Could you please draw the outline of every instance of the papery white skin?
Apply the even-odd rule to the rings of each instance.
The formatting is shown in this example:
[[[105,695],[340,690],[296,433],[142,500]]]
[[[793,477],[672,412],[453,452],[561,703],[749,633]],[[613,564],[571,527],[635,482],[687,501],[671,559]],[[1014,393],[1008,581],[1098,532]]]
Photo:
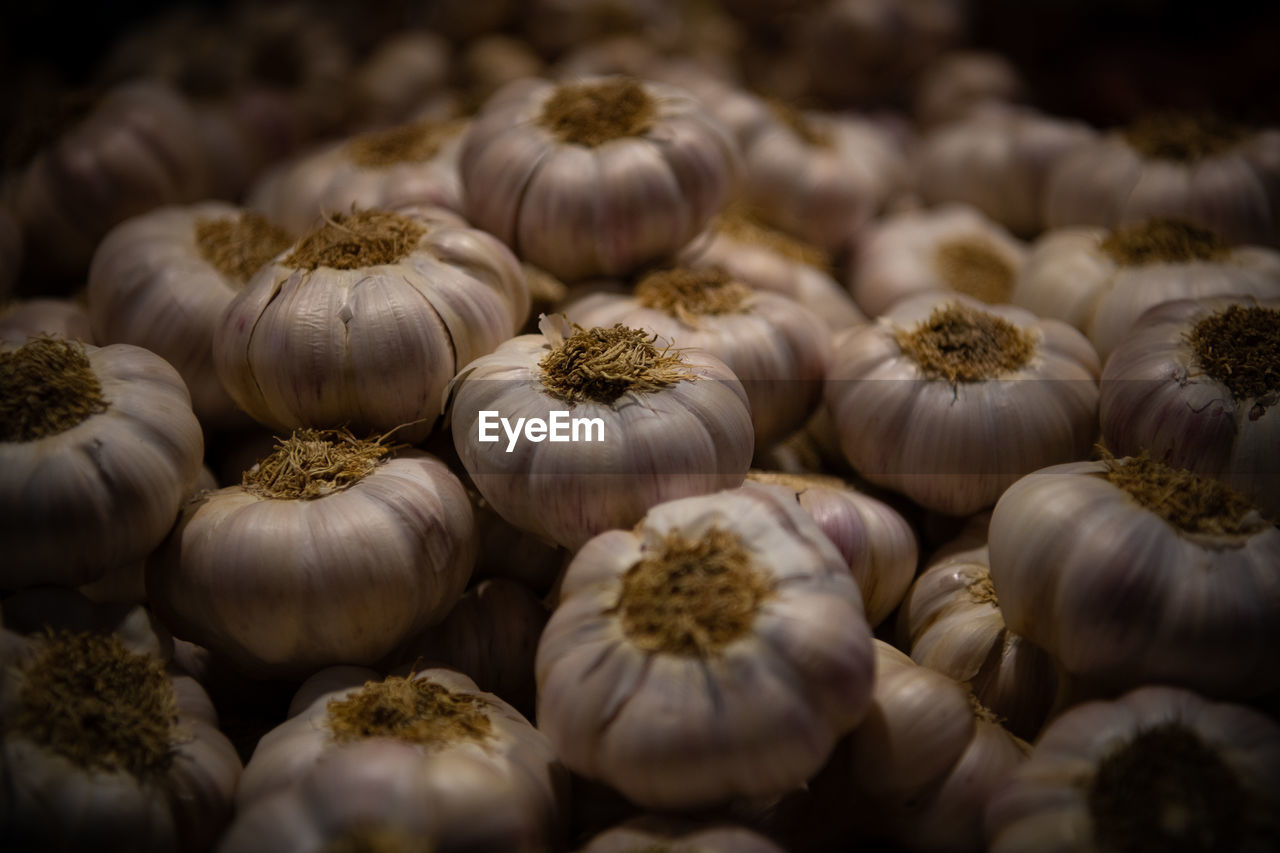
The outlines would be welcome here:
[[[12,295],[22,268],[24,250],[22,227],[10,205],[0,200],[0,303],[6,302]]]
[[[41,653],[43,639],[16,635],[15,628],[37,633],[47,627],[115,634],[129,652],[166,659],[172,654],[172,638],[156,630],[142,607],[96,607],[71,591],[45,589],[19,593],[4,602],[6,628],[0,630],[0,731],[6,732],[0,750],[0,773],[7,782],[0,791],[0,822],[13,849],[131,851],[208,850],[229,819],[242,764],[231,742],[219,731],[216,711],[208,696],[194,679],[174,673],[170,676],[177,704],[176,741],[172,746],[173,764],[160,779],[143,782],[127,771],[88,770],[14,730],[10,724],[20,706],[25,680],[17,671]]]
[[[754,830],[724,822],[703,823],[664,816],[648,815],[629,820],[595,835],[577,849],[577,853],[632,853],[639,850],[686,850],[701,853],[784,853],[784,848]]]
[[[988,306],[958,294],[932,293],[904,299],[872,325],[846,330],[827,378],[825,401],[833,417],[845,457],[870,482],[899,491],[923,507],[952,515],[967,515],[993,505],[1005,488],[1024,474],[1053,463],[1087,457],[1096,435],[1099,362],[1087,339],[1061,321],[1038,320],[1027,311],[1011,306]],[[1021,369],[1000,378],[953,384],[944,379],[929,379],[914,360],[903,353],[894,336],[898,330],[913,330],[943,304],[963,304],[995,315],[1036,336],[1034,355]]]
[[[680,351],[686,369],[693,376],[650,393],[627,392],[612,403],[582,402],[571,405],[546,391],[538,364],[568,334],[567,323],[557,329],[544,322],[545,334],[519,336],[461,370],[452,388],[451,429],[459,457],[483,498],[509,523],[574,551],[600,532],[634,524],[651,507],[662,502],[741,485],[751,461],[754,435],[746,395],[739,380],[722,361],[698,349]],[[514,425],[519,418],[548,418],[550,411],[568,410],[572,418],[603,419],[603,441],[554,443],[517,440],[512,448],[502,428],[495,426],[498,442],[479,442],[479,412],[495,411]]]
[[[1268,129],[1252,133],[1227,150],[1191,162],[1147,157],[1132,148],[1119,130],[1082,143],[1060,159],[1050,172],[1044,198],[1044,221],[1047,228],[1083,225],[1110,227],[1157,217],[1182,218],[1220,233],[1234,243],[1280,246],[1280,187],[1275,180],[1280,150],[1280,130]]]
[[[124,344],[103,347],[84,346],[91,370],[99,382],[107,409],[60,433],[26,442],[0,442],[0,548],[6,556],[0,574],[0,589],[14,589],[45,584],[76,586],[99,579],[108,570],[140,561],[158,545],[172,525],[182,499],[189,493],[200,471],[204,447],[203,436],[181,377],[165,360],[146,349]]]
[[[88,313],[84,305],[72,299],[37,298],[18,301],[7,305],[0,312],[0,343],[17,347],[27,342],[28,338],[49,335],[94,344]]]
[[[1007,105],[1022,99],[1026,94],[1026,82],[1010,60],[998,53],[974,50],[958,50],[941,55],[922,71],[915,89],[913,112],[918,123],[928,129],[965,119],[977,111],[992,105]]]
[[[1280,519],[1280,393],[1274,390],[1259,397],[1236,399],[1228,388],[1204,372],[1187,337],[1200,321],[1233,305],[1280,310],[1280,299],[1256,300],[1225,297],[1168,302],[1145,312],[1108,359],[1101,381],[1100,418],[1105,445],[1116,455],[1134,455],[1148,448],[1153,458],[1220,479],[1252,498],[1267,517]]]
[[[929,204],[956,202],[971,205],[1019,236],[1033,236],[1044,229],[1043,207],[1048,175],[1055,164],[1076,147],[1095,138],[1095,132],[1084,123],[1044,114],[1026,106],[984,105],[952,123],[936,128],[922,137],[913,157],[917,173],[916,189]]]
[[[475,558],[474,521],[462,484],[437,458],[409,449],[377,465],[373,471],[349,487],[315,499],[273,499],[254,495],[237,485],[209,493],[185,505],[172,533],[147,562],[147,598],[179,635],[223,655],[239,669],[252,675],[297,677],[335,663],[373,664],[418,630],[443,618],[465,589]]]
[[[949,204],[933,208],[907,211],[887,216],[868,227],[858,239],[856,251],[848,266],[850,289],[857,304],[869,316],[875,317],[885,313],[896,303],[908,297],[931,291],[955,292],[937,254],[947,244],[961,243],[983,248],[1004,262],[1011,274],[1010,290],[1027,254],[1027,247],[1002,227],[976,209],[965,204]]]
[[[1110,232],[1097,227],[1071,227],[1047,232],[1032,245],[1010,301],[1043,317],[1063,320],[1085,333],[1104,362],[1127,335],[1144,311],[1168,301],[1230,295],[1250,295],[1265,299],[1280,297],[1280,251],[1259,246],[1235,246],[1222,260],[1175,263],[1168,262],[1129,266],[1118,263],[1099,247]]]
[[[558,605],[542,637],[537,654],[538,722],[567,766],[587,778],[601,780],[641,807],[677,810],[693,809],[734,799],[780,795],[802,784],[825,762],[838,737],[855,726],[867,710],[873,676],[871,642],[856,585],[837,550],[785,489],[750,483],[739,489],[664,503],[651,509],[634,531],[613,530],[584,544],[564,576]],[[771,580],[773,594],[761,602],[749,631],[707,658],[643,650],[628,637],[617,609],[625,573],[674,530],[692,541],[714,528],[737,535],[751,555],[753,567]]]
[[[356,127],[378,127],[406,120],[418,108],[445,87],[449,79],[452,48],[448,40],[439,34],[424,28],[393,31],[378,42],[352,75],[350,86],[354,90],[353,111],[357,113]]]
[[[651,81],[640,84],[656,104],[653,125],[639,136],[623,137],[594,147],[565,143],[538,123],[543,107],[558,87],[550,81],[531,78],[513,82],[494,94],[468,128],[461,152],[460,171],[466,191],[466,218],[498,237],[523,259],[568,282],[599,274],[624,276],[645,263],[673,254],[699,232],[730,196],[740,172],[738,151],[728,131],[691,95],[676,87]],[[590,77],[574,82],[593,83],[610,79]]]
[[[348,425],[354,432],[383,432],[409,424],[395,434],[399,441],[414,442],[427,436],[440,412],[444,388],[462,366],[493,349],[520,329],[529,310],[529,294],[520,264],[500,242],[445,211],[424,209],[406,214],[428,228],[413,252],[398,262],[348,270],[319,267],[312,271],[291,268],[277,262],[265,265],[229,305],[214,336],[214,360],[220,378],[233,399],[257,421],[275,429]]]
[[[534,827],[534,836],[545,845],[560,829],[566,780],[548,739],[507,703],[493,694],[481,692],[469,677],[449,669],[431,668],[405,675],[415,680],[427,679],[455,693],[473,696],[483,704],[477,709],[489,720],[490,734],[481,741],[462,739],[430,746],[409,744],[423,765],[463,758],[484,766],[484,770],[469,773],[489,777],[482,781],[498,781],[502,812],[514,805],[523,828]],[[235,797],[238,809],[243,812],[265,802],[274,794],[306,785],[329,755],[347,747],[332,734],[328,703],[343,700],[369,683],[383,680],[378,672],[363,667],[341,666],[320,670],[302,684],[291,705],[289,719],[263,735],[247,765]],[[458,793],[492,802],[483,784],[461,784]],[[451,768],[432,769],[433,786],[447,784],[448,776],[436,777]],[[364,739],[367,743],[386,741],[379,737]],[[458,782],[472,782],[464,776]]]
[[[984,820],[990,850],[997,853],[1092,850],[1097,845],[1087,801],[1089,788],[1102,760],[1146,730],[1174,722],[1192,731],[1233,771],[1245,791],[1274,813],[1276,791],[1280,789],[1280,729],[1274,721],[1251,707],[1213,702],[1185,690],[1160,686],[1139,687],[1114,701],[1095,701],[1076,706],[1054,720],[1039,738],[1031,755],[986,802]]]
[[[1038,470],[1013,484],[995,506],[990,527],[990,573],[1009,629],[1047,650],[1071,673],[1118,688],[1156,682],[1181,685],[1219,696],[1246,697],[1262,694],[1280,685],[1280,664],[1272,653],[1280,644],[1280,530],[1270,526],[1242,535],[1187,534],[1147,509],[1104,478],[1105,462],[1074,462]]]

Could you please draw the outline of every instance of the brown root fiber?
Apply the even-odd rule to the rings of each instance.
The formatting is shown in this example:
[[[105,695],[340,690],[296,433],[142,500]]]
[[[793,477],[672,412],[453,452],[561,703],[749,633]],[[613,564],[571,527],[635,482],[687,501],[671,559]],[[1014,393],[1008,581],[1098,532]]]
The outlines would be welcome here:
[[[538,123],[565,143],[594,147],[621,138],[642,135],[651,128],[657,116],[656,103],[638,80],[622,77],[597,82],[576,84],[569,83],[558,86],[544,105]]]
[[[1134,150],[1148,158],[1190,162],[1227,151],[1247,137],[1247,128],[1210,115],[1192,115],[1177,113],[1155,113],[1141,117],[1124,129],[1124,138]]]
[[[575,333],[556,346],[539,362],[543,387],[549,394],[571,403],[590,401],[601,403],[612,403],[628,392],[650,393],[680,381],[695,378],[678,354],[667,348],[659,349],[654,345],[656,337],[643,331],[616,324],[608,328],[599,327],[586,329],[575,325]]]
[[[1280,310],[1255,306],[1250,307],[1233,305],[1198,322],[1188,336],[1199,367],[1213,379],[1226,387],[1238,402],[1280,392]]]
[[[201,256],[219,272],[239,285],[243,285],[265,264],[289,247],[291,241],[286,233],[257,212],[243,212],[239,216],[197,220],[195,227],[195,241]]]
[[[22,670],[23,685],[17,714],[11,722],[13,731],[89,771],[126,772],[147,783],[165,775],[173,764],[173,747],[178,738],[176,694],[160,660],[129,651],[116,636],[58,631],[47,634],[37,655]]]
[[[437,155],[446,142],[459,134],[465,125],[462,121],[441,121],[423,120],[407,124],[363,134],[348,142],[345,149],[348,157],[357,166],[374,169],[384,168],[401,163],[427,162]]]
[[[697,326],[701,317],[719,315],[744,313],[753,291],[747,286],[733,279],[725,270],[718,268],[695,269],[675,268],[648,273],[635,285],[635,298],[641,306],[663,312],[690,326]]]
[[[433,748],[443,747],[459,741],[482,742],[492,735],[492,726],[485,712],[487,705],[480,697],[452,691],[425,678],[407,678],[391,676],[380,682],[368,682],[359,690],[342,699],[331,700],[327,706],[328,724],[336,740],[345,742],[374,737],[386,737]]]
[[[302,238],[282,263],[286,266],[297,269],[314,270],[320,267],[347,270],[397,263],[414,251],[419,241],[427,232],[426,227],[410,218],[390,212],[369,210],[336,215],[322,226]]]
[[[1221,482],[1183,469],[1174,468],[1152,459],[1145,451],[1141,456],[1124,459],[1106,459],[1108,481],[1124,491],[1142,506],[1185,532],[1202,534],[1247,535],[1266,526],[1248,498]]]
[[[698,539],[687,539],[677,530],[666,535],[660,548],[630,568],[624,575],[621,594],[612,611],[619,614],[625,634],[634,645],[646,651],[706,658],[720,653],[725,647],[750,631],[761,603],[773,593],[767,576],[752,565],[751,555],[736,534],[713,527]]]
[[[911,330],[898,331],[896,339],[904,354],[914,360],[926,376],[954,383],[986,380],[1017,371],[1029,361],[1035,352],[1035,338],[999,316],[959,304],[950,304],[935,309],[929,318]]]
[[[969,239],[955,239],[941,243],[935,252],[933,260],[936,271],[950,288],[988,304],[1005,304],[1009,302],[1015,279],[1015,271],[1007,259],[984,241]]]
[[[251,494],[264,498],[293,500],[319,498],[346,489],[367,476],[391,449],[379,440],[360,440],[346,430],[325,430],[301,429],[294,431],[288,439],[278,440],[274,452],[242,475],[242,487]]]
[[[59,434],[106,410],[108,405],[82,344],[52,337],[38,337],[14,351],[0,353],[0,442],[28,442]]]
[[[1230,247],[1222,237],[1210,230],[1180,220],[1158,218],[1116,228],[1102,242],[1099,247],[1117,263],[1127,267],[1161,263],[1185,263],[1221,260],[1229,253]]]
[[[738,242],[761,246],[787,258],[810,266],[825,272],[831,270],[831,260],[828,254],[819,248],[803,242],[779,230],[769,226],[742,203],[734,203],[712,221],[711,227],[714,231]]]
[[[756,469],[750,469],[747,475],[748,480],[765,484],[779,485],[792,489],[798,494],[815,487],[826,488],[843,491],[850,491],[854,490],[849,484],[837,477],[828,475],[807,473],[797,474],[778,471],[767,471]]]

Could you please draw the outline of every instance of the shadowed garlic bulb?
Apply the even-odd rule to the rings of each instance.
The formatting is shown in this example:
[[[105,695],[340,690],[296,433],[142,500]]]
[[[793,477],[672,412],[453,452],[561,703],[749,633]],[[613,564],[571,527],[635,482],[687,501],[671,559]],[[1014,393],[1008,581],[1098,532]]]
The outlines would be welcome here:
[[[1231,246],[1219,234],[1177,219],[1154,219],[1110,230],[1090,227],[1065,228],[1045,233],[1032,247],[1015,286],[1011,302],[1043,316],[1063,320],[1081,330],[1093,343],[1103,362],[1121,342],[1144,311],[1167,301],[1247,294],[1264,299],[1280,297],[1280,252],[1260,246]]]
[[[1276,584],[1276,566],[1280,565],[1280,530],[1261,518],[1252,503],[1223,484],[1143,457],[1065,464],[1039,470],[1014,483],[997,503],[991,519],[989,547],[991,578],[1009,629],[1047,650],[1071,673],[1109,688],[1122,688],[1157,682],[1181,685],[1219,696],[1251,697],[1280,687],[1280,664],[1273,652],[1280,644],[1280,584]]]
[[[627,275],[646,263],[671,255],[692,239],[723,206],[738,179],[738,153],[728,131],[684,90],[664,84],[621,77],[590,77],[558,84],[538,79],[517,80],[495,93],[472,123],[464,140],[460,163],[468,219],[504,241],[519,257],[568,282],[596,275]]]
[[[848,330],[838,346],[826,384],[825,403],[830,410],[844,455],[855,469],[870,482],[899,491],[924,508],[952,515],[968,515],[994,504],[1006,487],[1025,474],[1047,465],[1087,457],[1096,435],[1098,362],[1093,349],[1079,332],[1055,320],[1038,320],[1027,311],[1007,305],[987,306],[961,295],[925,294],[902,300],[874,324]]]
[[[725,822],[712,822],[706,823],[665,816],[649,815],[632,819],[595,835],[582,846],[576,849],[578,853],[635,853],[639,851],[684,851],[703,853],[784,853],[784,849],[768,838],[750,829]]]
[[[350,114],[354,127],[381,127],[406,121],[435,96],[441,96],[449,82],[452,48],[446,37],[426,29],[402,29],[390,33],[377,43],[351,76],[349,85],[352,91]]]
[[[583,545],[564,576],[558,605],[542,637],[537,654],[538,721],[566,765],[580,775],[606,783],[640,806],[670,810],[696,809],[732,799],[778,796],[803,784],[825,762],[837,738],[862,720],[870,694],[873,670],[870,636],[856,585],[837,550],[786,490],[750,483],[740,489],[664,503],[652,509],[634,530],[612,530]]]
[[[1026,96],[1026,83],[1012,62],[1000,54],[974,50],[956,50],[942,55],[928,65],[920,74],[913,97],[913,112],[918,124],[930,128],[964,120],[978,111],[991,105],[1006,106]]]
[[[1280,728],[1274,720],[1249,707],[1213,702],[1185,690],[1155,686],[1139,688],[1113,701],[1097,701],[1077,706],[1056,719],[1038,740],[1030,757],[985,804],[985,828],[992,853],[1064,853],[1082,850],[1272,850],[1280,829],[1276,816],[1280,806]]]
[[[12,295],[22,267],[24,249],[22,227],[10,205],[0,198],[0,304],[6,303]]]
[[[0,342],[17,347],[27,342],[30,337],[52,336],[94,344],[88,312],[84,304],[75,299],[58,299],[36,298],[9,303],[0,308]]]

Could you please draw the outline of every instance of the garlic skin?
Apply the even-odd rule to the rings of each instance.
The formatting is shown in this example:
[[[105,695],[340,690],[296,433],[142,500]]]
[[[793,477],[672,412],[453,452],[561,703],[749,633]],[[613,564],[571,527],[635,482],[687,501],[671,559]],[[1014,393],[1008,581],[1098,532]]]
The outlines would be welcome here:
[[[643,807],[666,810],[698,809],[740,797],[775,797],[804,783],[826,760],[837,738],[863,718],[874,672],[869,634],[856,585],[834,546],[785,489],[749,483],[739,489],[663,503],[651,509],[635,530],[611,530],[584,544],[564,575],[559,602],[538,646],[538,721],[567,767],[588,778],[601,780]],[[630,578],[651,560],[668,560],[673,536],[682,546],[706,547],[720,535],[745,549],[751,570],[771,591],[743,616],[742,632],[678,652],[636,633],[628,615],[636,604]],[[682,631],[709,630],[696,609],[680,610]],[[685,594],[697,594],[705,580],[682,587]],[[723,614],[724,600],[705,605]],[[745,588],[734,578],[735,597]]]
[[[1275,566],[1280,564],[1280,531],[1253,515],[1245,515],[1241,533],[1186,532],[1145,507],[1105,477],[1106,462],[1075,462],[1037,470],[1010,486],[996,505],[990,525],[990,573],[1008,628],[1051,653],[1069,673],[1116,688],[1158,682],[1179,685],[1224,697],[1260,696],[1280,684],[1280,665],[1268,651],[1280,645],[1280,587],[1275,582]]]
[[[687,850],[702,853],[784,853],[784,849],[765,836],[748,828],[720,822],[706,823],[656,815],[647,815],[632,819],[597,834],[577,849],[577,853],[633,853],[638,850]]]
[[[1156,459],[1220,479],[1254,499],[1264,514],[1273,519],[1280,518],[1280,414],[1276,411],[1280,398],[1280,387],[1273,387],[1261,394],[1237,396],[1203,367],[1189,338],[1198,323],[1233,306],[1280,311],[1280,298],[1267,300],[1222,297],[1167,302],[1144,313],[1108,360],[1101,379],[1100,418],[1104,443],[1114,453],[1132,456],[1147,448]],[[1271,362],[1280,361],[1280,353],[1273,341]]]
[[[870,317],[880,316],[902,299],[931,291],[959,292],[991,304],[1007,304],[1028,251],[1024,244],[977,209],[964,204],[949,204],[932,208],[905,211],[879,219],[862,233],[847,269],[850,290],[859,307]]]
[[[1274,818],[1280,786],[1280,729],[1274,720],[1247,706],[1213,702],[1191,692],[1162,685],[1138,688],[1113,701],[1096,701],[1076,706],[1053,721],[1037,742],[1031,756],[986,803],[984,820],[990,851],[1002,853],[1107,849],[1121,841],[1108,832],[1107,817],[1115,826],[1114,804],[1098,803],[1112,812],[1095,810],[1091,793],[1101,784],[1113,788],[1105,793],[1114,800],[1117,785],[1127,788],[1124,829],[1130,839],[1137,832],[1155,849],[1172,849],[1176,845],[1194,845],[1202,849],[1266,849],[1274,840]],[[1194,738],[1201,756],[1191,765],[1150,754],[1158,748],[1150,744],[1145,766],[1135,759],[1127,770],[1118,770],[1115,759],[1154,733]],[[1213,811],[1214,787],[1234,799],[1227,812]],[[1150,786],[1156,778],[1162,779],[1158,790]],[[1176,813],[1182,821],[1166,817]]]
[[[97,381],[105,407],[67,429],[35,439],[0,441],[0,545],[6,556],[0,575],[0,589],[10,590],[47,584],[75,586],[95,581],[111,569],[140,561],[161,542],[176,517],[181,500],[191,489],[199,473],[204,446],[200,425],[191,409],[190,398],[181,377],[164,359],[140,347],[120,344],[103,347],[83,346],[89,370]],[[6,344],[0,350],[6,357],[15,350]]]
[[[307,426],[325,428],[347,423],[355,432],[384,432],[401,426],[395,437],[412,443],[426,437],[441,412],[442,394],[459,368],[494,348],[519,330],[529,309],[529,292],[519,263],[499,241],[445,211],[426,209],[400,214],[367,211],[335,219],[335,224],[313,232],[312,239],[340,244],[343,229],[387,226],[406,235],[403,249],[394,260],[372,255],[368,263],[342,270],[321,264],[310,270],[300,255],[288,254],[263,267],[228,306],[213,336],[214,364],[225,388],[240,407],[259,422],[278,431]],[[300,252],[310,245],[304,237],[290,252]]]
[[[1013,64],[1000,53],[974,50],[957,50],[943,54],[923,69],[917,82],[913,100],[913,112],[917,122],[925,128],[932,128],[963,120],[976,112],[993,105],[1010,105],[1026,97],[1027,84]]]
[[[1146,263],[1122,263],[1103,248],[1105,241],[1121,232],[1094,227],[1069,227],[1046,232],[1032,246],[1017,281],[1011,302],[1044,317],[1058,319],[1077,327],[1091,340],[1103,362],[1128,335],[1134,323],[1148,309],[1168,301],[1232,295],[1251,295],[1263,299],[1280,297],[1280,251],[1260,246],[1233,246],[1212,258],[1172,260],[1153,259]]]
[[[73,299],[38,298],[17,301],[6,305],[0,311],[0,343],[18,347],[32,337],[48,335],[94,344],[88,312],[83,304]]]
[[[1025,310],[1006,305],[988,306],[963,296],[934,293],[903,299],[873,325],[848,329],[838,347],[826,384],[825,401],[830,410],[845,457],[858,473],[873,483],[901,492],[922,507],[951,515],[968,515],[993,505],[1005,488],[1025,474],[1052,463],[1087,457],[1096,435],[1099,364],[1092,348],[1079,332],[1058,321],[1040,320]],[[899,341],[928,329],[935,312],[951,305],[1005,322],[1027,346],[1021,366],[971,381],[953,381],[926,371]]]

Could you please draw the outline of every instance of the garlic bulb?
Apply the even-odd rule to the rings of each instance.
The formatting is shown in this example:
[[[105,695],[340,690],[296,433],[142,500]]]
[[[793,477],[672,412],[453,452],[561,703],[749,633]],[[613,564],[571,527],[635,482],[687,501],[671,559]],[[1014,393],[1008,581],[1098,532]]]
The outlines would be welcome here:
[[[1049,174],[1056,163],[1073,150],[1095,138],[1095,132],[1081,122],[1048,115],[1027,107],[993,105],[979,108],[953,122],[932,130],[921,138],[914,159],[917,175],[917,191],[930,204],[954,202],[973,206],[1014,233],[1024,237],[1032,237],[1044,229],[1044,200]]]
[[[1022,99],[1026,94],[1026,82],[1012,63],[1000,53],[973,50],[957,50],[941,55],[922,70],[915,89],[913,113],[918,123],[928,129],[965,119],[975,112],[990,105],[1007,105]]]
[[[1144,450],[1165,463],[1219,478],[1255,501],[1266,516],[1280,520],[1280,399],[1280,298],[1264,301],[1233,297],[1172,301],[1146,312],[1108,359],[1101,381],[1100,414],[1103,438],[1111,452],[1133,456]]]
[[[703,351],[674,349],[652,335],[622,326],[572,330],[563,317],[543,318],[543,334],[519,336],[465,367],[453,382],[451,425],[455,449],[472,480],[489,505],[511,524],[574,550],[601,531],[633,525],[654,504],[740,485],[753,457],[753,431],[746,395],[739,380],[724,363]]]
[[[1045,223],[1050,229],[1079,224],[1111,228],[1156,217],[1178,218],[1220,233],[1234,243],[1280,246],[1280,200],[1273,172],[1280,147],[1280,129],[1256,131],[1215,118],[1199,119],[1180,114],[1154,114],[1083,144],[1063,156],[1050,173],[1044,204]]]
[[[1280,251],[1258,246],[1230,246],[1219,234],[1176,219],[1155,219],[1110,230],[1091,227],[1065,228],[1045,233],[1032,247],[1016,283],[1011,302],[1043,316],[1064,320],[1082,331],[1093,342],[1103,362],[1124,339],[1143,311],[1167,301],[1231,295],[1250,295],[1265,299],[1280,297]]]
[[[0,574],[0,590],[49,584],[73,586],[92,582],[112,568],[141,560],[161,542],[200,471],[204,440],[180,375],[162,358],[141,348],[123,344],[97,348],[54,338],[36,338],[16,349],[0,345],[0,472],[0,546],[6,556]]]
[[[745,827],[722,822],[705,823],[665,816],[649,815],[632,819],[595,835],[577,849],[577,853],[634,853],[638,850],[650,850],[697,851],[701,853],[784,853],[784,849],[765,836]]]
[[[534,0],[526,6],[525,28],[529,42],[545,55],[555,56],[571,48],[603,37],[626,33],[641,36],[647,42],[658,45],[675,41],[681,25],[682,4],[669,0]]]
[[[171,673],[165,665],[172,648],[166,635],[157,635],[143,608],[95,607],[73,592],[47,589],[13,595],[4,602],[5,628],[0,629],[0,773],[6,781],[0,792],[0,818],[8,850],[203,851],[210,849],[229,817],[241,763],[230,741],[218,730],[216,712],[206,693],[192,678]]]
[[[1011,486],[996,505],[990,527],[990,574],[1009,628],[1052,654],[1070,673],[1118,689],[1154,682],[1182,685],[1219,696],[1255,696],[1280,686],[1280,663],[1270,651],[1280,646],[1280,585],[1275,584],[1275,567],[1280,564],[1280,530],[1263,520],[1247,499],[1218,482],[1144,458],[1070,463],[1035,471]]]
[[[1251,707],[1212,702],[1185,690],[1152,686],[1135,690],[1114,701],[1096,701],[1074,707],[1053,722],[1038,741],[1031,756],[987,802],[985,812],[986,832],[992,853],[1092,850],[1262,850],[1274,847],[1280,786],[1280,725]]]
[[[1086,458],[1096,436],[1099,364],[1091,346],[1077,331],[1056,320],[1038,320],[1028,312],[1011,306],[987,306],[961,295],[925,294],[900,301],[875,324],[847,330],[836,352],[824,394],[846,458],[866,480],[902,493],[924,508],[953,515],[967,515],[994,504],[1006,487],[1023,475],[1050,464]]]
[[[502,33],[487,33],[468,43],[455,63],[454,74],[462,79],[463,92],[462,96],[466,114],[474,112],[498,90],[515,80],[543,75],[544,61],[525,40]]]
[[[801,785],[823,765],[836,741],[863,717],[873,674],[870,638],[857,587],[835,547],[786,490],[751,483],[741,489],[668,502],[652,508],[634,530],[611,530],[584,545],[566,571],[557,606],[538,646],[538,722],[567,766],[577,773],[606,783],[640,806],[670,810],[696,809],[741,797],[773,797]]]
[[[355,127],[376,127],[405,122],[432,97],[441,93],[449,81],[452,48],[448,40],[438,33],[425,29],[402,29],[389,34],[378,43],[356,69],[350,80],[352,107],[351,119]]]
[[[748,480],[785,487],[793,491],[798,503],[815,521],[840,552],[859,587],[868,623],[873,627],[879,625],[898,606],[910,585],[916,569],[918,552],[915,534],[905,519],[887,504],[860,492],[839,478],[822,475],[800,475],[754,470],[748,473]]]
[[[739,174],[738,152],[727,131],[686,91],[664,84],[621,77],[592,77],[560,84],[538,79],[519,80],[496,92],[471,124],[463,143],[460,164],[469,220],[500,238],[523,259],[568,282],[597,274],[626,275],[644,264],[671,255],[695,236],[727,201]]]
[[[290,241],[282,231],[259,216],[224,203],[211,201],[185,207],[165,207],[126,221],[111,231],[97,247],[89,271],[88,304],[95,340],[101,343],[128,343],[147,348],[164,358],[180,372],[191,394],[193,408],[204,425],[231,426],[248,421],[223,388],[214,367],[212,346],[215,329],[228,305],[258,269],[288,247]]]
[[[406,425],[396,437],[409,442],[425,438],[440,413],[444,389],[460,367],[494,348],[520,328],[529,309],[529,294],[519,263],[500,242],[442,210],[399,214],[377,210],[337,216],[261,269],[228,306],[213,337],[214,363],[224,386],[239,406],[260,423],[281,430],[305,426],[324,428],[345,424],[358,431],[382,432]]]
[[[251,187],[246,204],[297,237],[321,227],[331,215],[370,209],[393,209],[414,205],[433,206],[460,213],[463,207],[462,188],[457,162],[466,121],[427,118],[375,130],[304,153],[274,167]]]
[[[88,312],[82,303],[73,299],[60,299],[39,298],[19,301],[0,307],[0,342],[17,347],[27,342],[29,338],[47,335],[94,344]]]
[[[1008,304],[1027,252],[1026,247],[1001,226],[967,204],[951,204],[933,208],[907,211],[885,217],[872,224],[861,234],[847,273],[851,292],[858,305],[869,317],[884,314],[899,300],[928,291],[942,290],[961,293],[988,304]]]
[[[803,425],[822,397],[822,383],[832,355],[829,329],[817,315],[787,297],[749,287],[721,268],[668,267],[650,271],[636,283],[633,296],[596,292],[572,303],[565,309],[568,319],[585,327],[608,327],[618,323],[651,332],[679,347],[699,348],[722,360],[742,382],[751,412],[756,448],[763,451]]]
[[[244,475],[243,485],[225,487],[186,504],[172,532],[148,562],[146,582],[150,602],[177,634],[228,658],[238,669],[254,675],[299,676],[336,663],[374,663],[416,632],[443,618],[465,589],[475,557],[473,516],[462,485],[439,459],[408,449],[387,459],[388,447],[343,433],[302,430],[280,443],[276,451]]]

